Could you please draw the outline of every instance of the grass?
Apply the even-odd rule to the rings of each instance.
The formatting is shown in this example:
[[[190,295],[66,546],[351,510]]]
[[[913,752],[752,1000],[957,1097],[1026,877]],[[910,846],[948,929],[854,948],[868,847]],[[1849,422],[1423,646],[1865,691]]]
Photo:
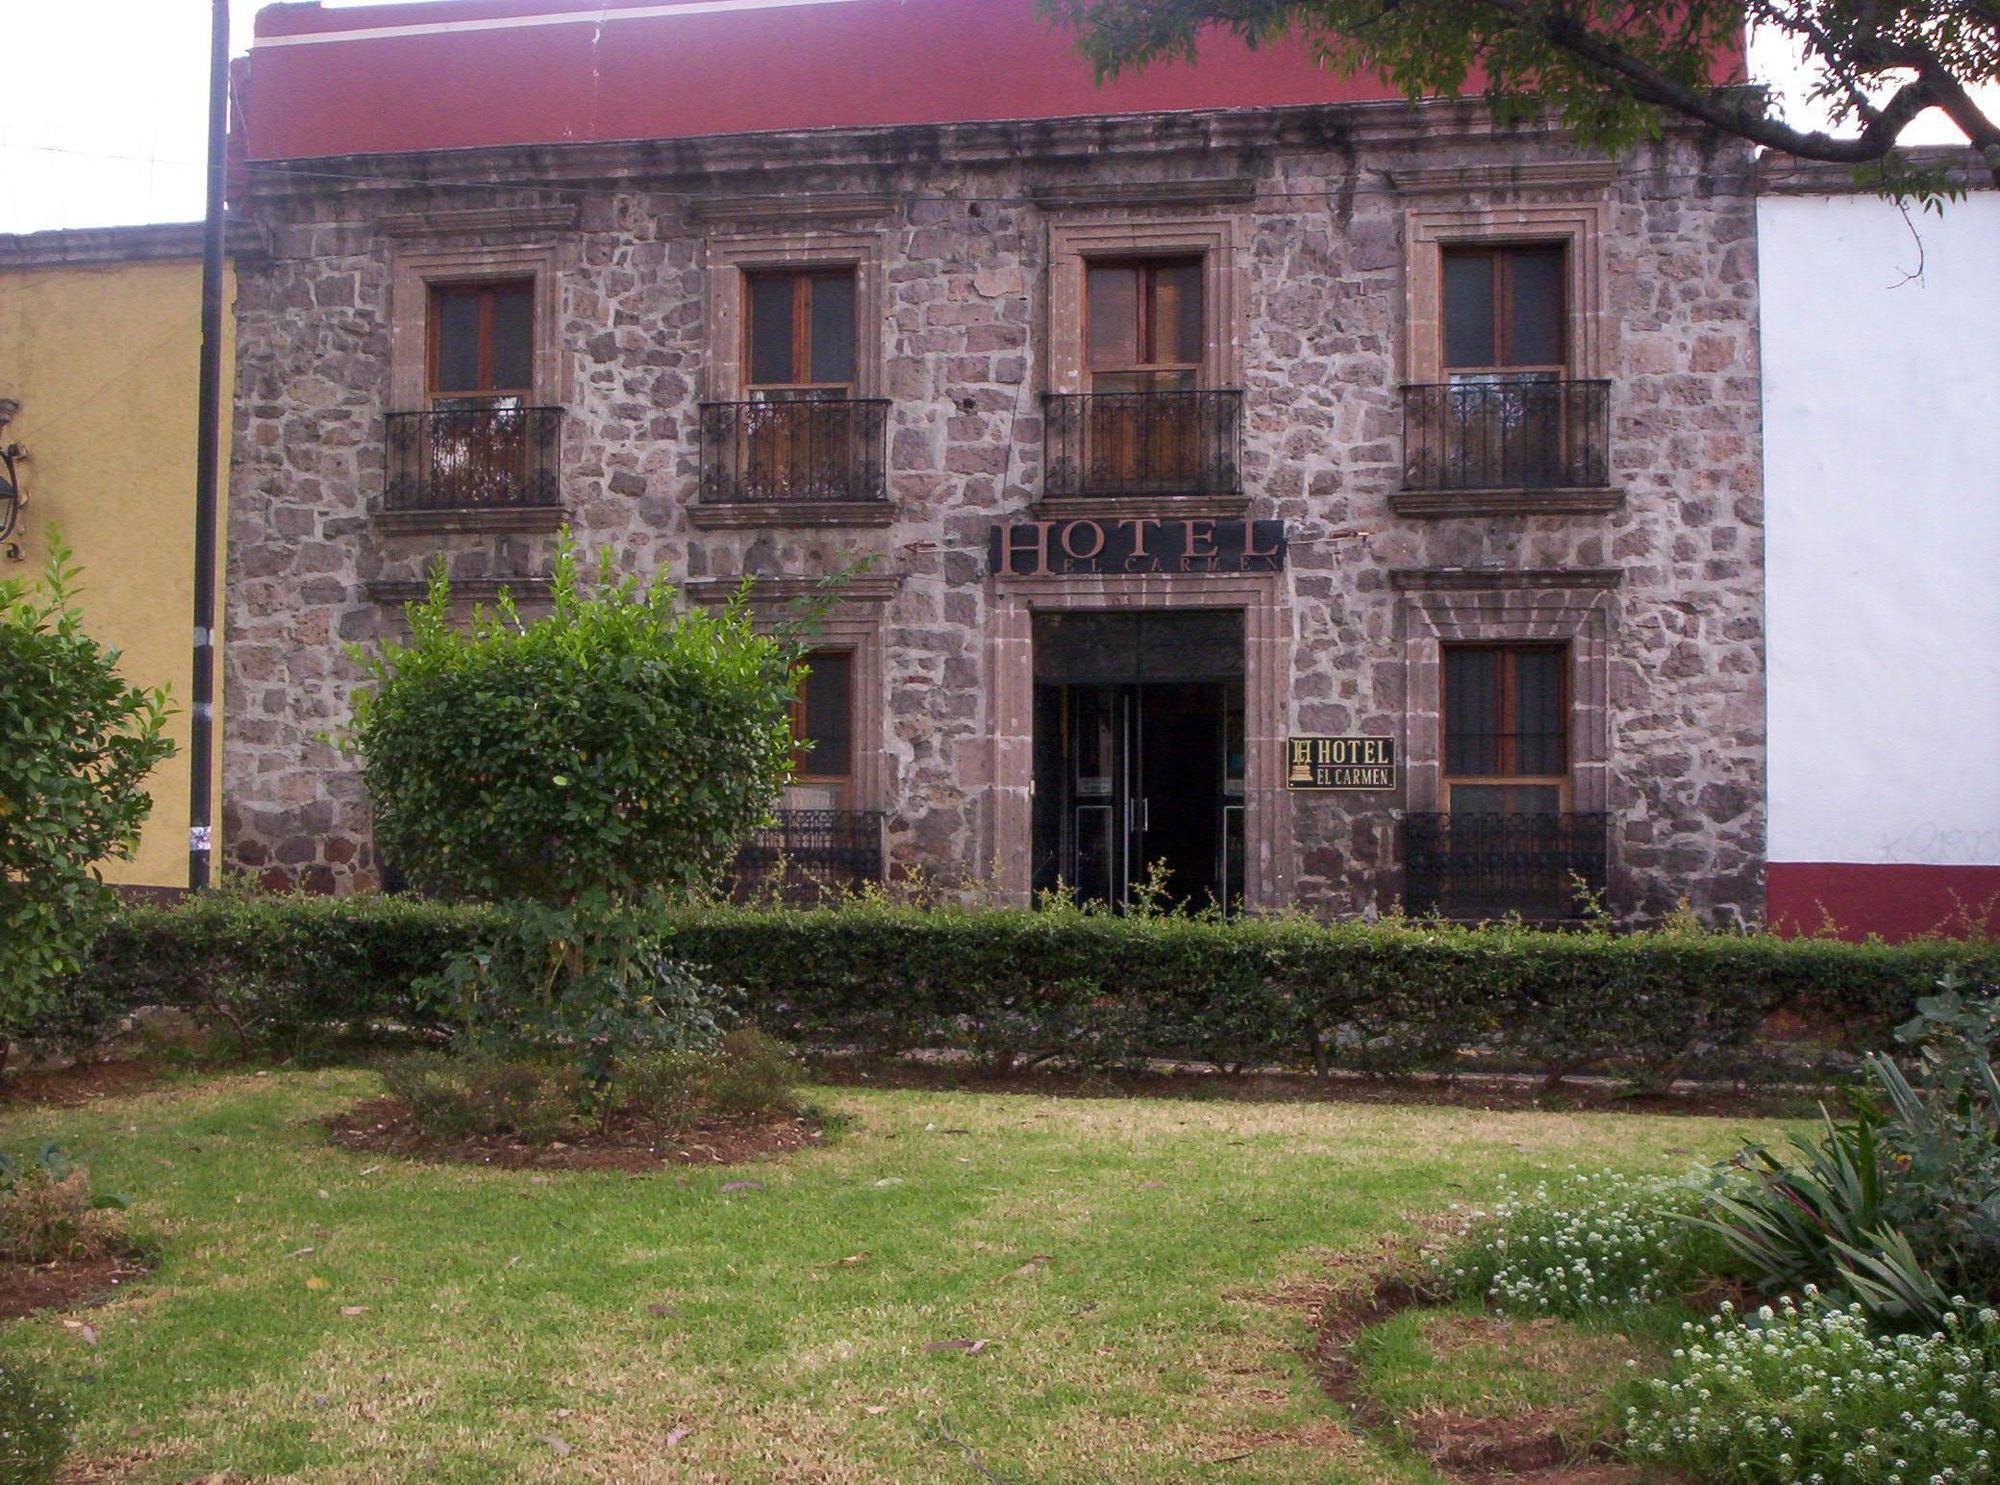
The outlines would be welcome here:
[[[234,1075],[77,1110],[12,1110],[0,1119],[0,1149],[55,1136],[105,1184],[135,1196],[134,1221],[163,1235],[165,1263],[151,1279],[89,1317],[96,1344],[53,1315],[5,1327],[0,1350],[46,1357],[82,1413],[82,1455],[118,1463],[119,1479],[154,1483],[228,1471],[229,1481],[901,1482],[1411,1482],[1432,1478],[1402,1450],[1350,1434],[1309,1373],[1307,1312],[1272,1297],[1316,1277],[1327,1257],[1459,1200],[1483,1198],[1499,1174],[1578,1164],[1670,1169],[1774,1131],[1751,1122],[1294,1103],[1079,1100],[946,1093],[814,1090],[851,1123],[827,1148],[755,1166],[647,1175],[514,1173],[366,1159],[329,1147],[311,1121],[379,1091],[371,1074],[337,1071]]]
[[[1407,1310],[1363,1333],[1356,1345],[1359,1387],[1406,1440],[1420,1446],[1442,1416],[1500,1425],[1488,1432],[1554,1436],[1575,1456],[1619,1433],[1619,1393],[1634,1376],[1658,1371],[1692,1311],[1673,1304],[1575,1321],[1554,1317],[1499,1317],[1469,1304],[1444,1308]]]

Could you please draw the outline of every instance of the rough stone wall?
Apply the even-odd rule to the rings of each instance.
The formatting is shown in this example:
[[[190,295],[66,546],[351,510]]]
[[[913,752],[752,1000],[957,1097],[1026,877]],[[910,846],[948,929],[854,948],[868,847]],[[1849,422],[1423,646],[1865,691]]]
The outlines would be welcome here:
[[[891,525],[702,530],[690,519],[708,335],[701,198],[794,188],[777,167],[724,188],[677,156],[651,179],[564,176],[561,152],[539,151],[536,189],[298,184],[253,200],[273,250],[240,266],[236,442],[229,535],[225,828],[229,864],[271,883],[347,891],[377,881],[365,801],[352,763],[319,739],[344,719],[355,674],[338,645],[396,632],[401,618],[368,585],[416,579],[437,553],[465,580],[546,571],[546,534],[390,534],[370,513],[383,484],[393,242],[377,225],[382,213],[577,201],[576,227],[558,232],[560,343],[568,365],[562,497],[586,547],[611,546],[625,568],[697,579],[816,574],[866,551],[900,581],[881,618],[891,854],[949,876],[984,876],[995,844],[981,839],[988,755],[986,532],[995,521],[1025,518],[1040,492],[1049,213],[1032,196],[1040,162],[1031,142],[973,163],[914,148],[843,173],[818,165],[811,190],[888,192],[888,212],[785,229],[881,233]],[[1606,372],[1613,380],[1612,478],[1627,500],[1612,513],[1412,519],[1389,507],[1401,481],[1405,197],[1397,172],[1574,157],[1552,138],[1410,130],[1375,145],[1322,126],[1323,138],[1231,155],[1117,148],[1132,128],[1062,166],[1066,185],[1251,173],[1257,196],[1235,205],[1117,207],[1115,219],[1235,216],[1248,514],[1288,521],[1294,660],[1287,719],[1299,733],[1401,733],[1406,697],[1401,616],[1392,568],[1622,568],[1611,635],[1611,788],[1619,907],[1654,916],[1682,897],[1718,919],[1755,919],[1762,903],[1763,780],[1762,541],[1753,205],[1748,161],[1736,149],[1677,140],[1630,157],[1607,189],[1530,192],[1537,199],[1608,199]],[[1330,914],[1386,907],[1399,889],[1392,794],[1290,797],[1299,902]],[[1507,202],[1515,193],[1478,188],[1467,203]]]

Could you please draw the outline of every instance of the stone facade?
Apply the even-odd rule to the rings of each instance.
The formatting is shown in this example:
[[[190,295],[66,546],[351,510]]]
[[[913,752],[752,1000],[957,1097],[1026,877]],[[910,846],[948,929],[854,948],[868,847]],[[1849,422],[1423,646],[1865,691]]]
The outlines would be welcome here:
[[[1025,881],[1018,669],[1023,614],[1049,596],[1012,592],[985,571],[989,528],[1044,513],[1042,396],[1076,361],[1063,277],[1090,244],[1195,244],[1210,264],[1214,384],[1244,388],[1243,500],[1204,511],[1286,521],[1289,569],[1248,597],[1266,735],[1379,733],[1403,738],[1410,762],[1399,794],[1285,794],[1269,771],[1251,780],[1252,903],[1352,914],[1390,905],[1400,890],[1397,811],[1435,807],[1438,640],[1582,636],[1576,790],[1614,815],[1612,903],[1631,917],[1657,916],[1683,897],[1717,921],[1754,920],[1762,902],[1764,739],[1757,273],[1751,160],[1739,146],[1681,134],[1615,162],[1590,157],[1555,130],[1497,131],[1473,104],[1391,104],[371,157],[259,172],[246,203],[269,248],[239,263],[236,453],[229,517],[225,835],[229,864],[271,883],[339,891],[375,884],[367,804],[353,765],[321,739],[344,720],[355,672],[339,647],[397,631],[399,600],[441,554],[456,578],[532,593],[554,541],[545,519],[386,517],[384,415],[407,403],[414,295],[426,267],[538,272],[546,288],[537,398],[562,405],[561,504],[582,543],[701,591],[745,573],[799,579],[875,553],[874,577],[839,620],[872,654],[860,710],[874,764],[859,802],[888,811],[892,859],[1019,894]],[[1611,380],[1611,489],[1503,500],[1405,493],[1401,383],[1434,379],[1435,243],[1550,237],[1570,243],[1575,374]],[[829,253],[862,264],[863,380],[889,401],[886,511],[717,511],[698,504],[697,402],[732,392],[730,277],[743,262],[812,261]],[[1176,601],[1164,586],[1104,578],[1100,604]]]

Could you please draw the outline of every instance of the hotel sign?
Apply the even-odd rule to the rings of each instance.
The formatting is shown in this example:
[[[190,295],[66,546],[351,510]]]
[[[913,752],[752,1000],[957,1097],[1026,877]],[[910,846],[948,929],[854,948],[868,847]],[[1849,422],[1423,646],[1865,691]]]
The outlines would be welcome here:
[[[1287,547],[1283,521],[1135,517],[1025,522],[992,527],[989,545],[990,572],[1000,577],[1085,576],[1269,573],[1283,571]]]
[[[1292,736],[1288,741],[1286,787],[1299,790],[1363,790],[1394,789],[1398,783],[1395,739],[1388,737],[1354,736]]]

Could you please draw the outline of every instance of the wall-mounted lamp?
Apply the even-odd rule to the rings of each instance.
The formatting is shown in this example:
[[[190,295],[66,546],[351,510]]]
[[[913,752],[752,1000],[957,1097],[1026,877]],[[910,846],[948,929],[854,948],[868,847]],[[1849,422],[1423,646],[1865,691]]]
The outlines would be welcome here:
[[[11,539],[27,499],[19,467],[27,458],[26,450],[17,442],[0,443],[0,555],[11,561],[23,560],[19,544]],[[19,402],[11,398],[0,398],[0,436],[21,408]]]

